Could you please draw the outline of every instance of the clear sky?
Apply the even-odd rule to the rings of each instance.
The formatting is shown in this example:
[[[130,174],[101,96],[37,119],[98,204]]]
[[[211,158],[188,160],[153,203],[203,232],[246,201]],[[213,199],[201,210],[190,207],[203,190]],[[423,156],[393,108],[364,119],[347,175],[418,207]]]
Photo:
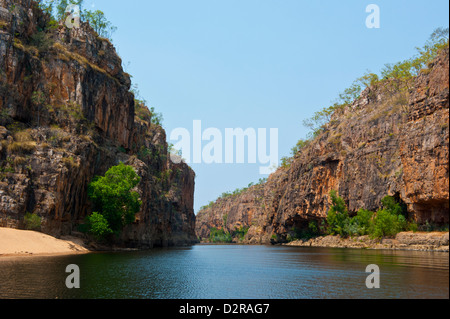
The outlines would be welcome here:
[[[181,127],[192,132],[193,120],[201,120],[203,129],[213,127],[225,132],[225,128],[279,128],[279,158],[287,155],[298,140],[308,133],[301,123],[315,112],[327,106],[358,77],[368,70],[378,73],[386,63],[393,63],[415,55],[415,47],[423,45],[435,28],[449,26],[448,0],[419,1],[415,0],[219,0],[85,0],[85,7],[102,10],[117,29],[113,36],[113,42],[122,58],[125,70],[133,76],[143,98],[165,116],[163,124],[169,137],[172,130]],[[259,175],[259,164],[190,164],[196,173],[195,210],[220,196],[224,192],[247,186],[265,176]],[[380,6],[380,29],[367,29],[366,24],[366,7],[371,3]]]

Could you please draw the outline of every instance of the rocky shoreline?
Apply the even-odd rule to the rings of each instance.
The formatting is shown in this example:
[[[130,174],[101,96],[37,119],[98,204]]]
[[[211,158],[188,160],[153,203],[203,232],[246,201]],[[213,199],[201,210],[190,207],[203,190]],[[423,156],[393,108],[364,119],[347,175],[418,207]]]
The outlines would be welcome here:
[[[410,232],[403,232],[398,234],[395,238],[385,238],[380,240],[372,239],[368,236],[364,236],[351,238],[342,238],[339,236],[330,236],[314,238],[309,240],[299,240],[284,244],[285,246],[306,247],[346,248],[363,249],[380,249],[401,250],[424,251],[449,252],[449,232],[434,232],[426,233],[420,232],[416,233]]]

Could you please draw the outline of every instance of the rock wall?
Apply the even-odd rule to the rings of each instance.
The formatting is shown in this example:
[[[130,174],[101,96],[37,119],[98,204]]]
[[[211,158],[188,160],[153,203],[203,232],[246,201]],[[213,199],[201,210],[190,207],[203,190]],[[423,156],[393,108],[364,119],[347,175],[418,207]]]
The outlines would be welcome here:
[[[427,221],[448,225],[449,218],[449,52],[447,47],[430,67],[416,78],[410,91],[391,92],[382,88],[366,89],[352,105],[335,113],[324,132],[298,153],[289,168],[279,168],[264,185],[254,187],[240,195],[218,200],[216,204],[198,213],[196,229],[198,237],[207,238],[211,227],[233,229],[238,223],[250,228],[245,240],[248,243],[269,243],[273,237],[283,240],[295,228],[305,228],[311,220],[319,221],[325,218],[331,202],[329,196],[330,190],[336,190],[345,200],[351,213],[355,213],[362,208],[374,211],[380,208],[382,198],[388,195],[396,197],[407,205],[409,215],[420,223]],[[227,224],[223,224],[223,215],[228,215]]]
[[[138,117],[134,96],[130,91],[130,76],[123,71],[121,60],[109,40],[101,38],[84,22],[80,28],[69,29],[61,23],[55,26],[49,24],[50,18],[39,9],[33,0],[0,0],[0,170],[0,227],[24,228],[23,218],[27,212],[37,214],[42,220],[42,232],[57,236],[78,232],[78,226],[92,210],[87,195],[87,187],[94,176],[102,175],[111,167],[121,162],[133,166],[142,179],[137,188],[143,204],[134,224],[126,228],[121,239],[122,244],[135,247],[148,247],[189,244],[196,241],[194,226],[195,216],[193,211],[194,173],[186,164],[174,164],[170,162],[165,132],[159,125],[152,124],[150,111],[142,111]]]

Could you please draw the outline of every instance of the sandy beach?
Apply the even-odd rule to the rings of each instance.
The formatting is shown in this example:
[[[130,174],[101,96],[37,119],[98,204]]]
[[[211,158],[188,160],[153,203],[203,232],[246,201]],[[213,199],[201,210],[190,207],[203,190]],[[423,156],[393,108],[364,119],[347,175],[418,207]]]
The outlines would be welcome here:
[[[0,228],[0,257],[21,256],[42,256],[63,255],[89,253],[88,249],[84,247],[82,241],[79,239],[71,237],[66,237],[61,240],[45,234],[33,231],[28,231],[5,228]]]

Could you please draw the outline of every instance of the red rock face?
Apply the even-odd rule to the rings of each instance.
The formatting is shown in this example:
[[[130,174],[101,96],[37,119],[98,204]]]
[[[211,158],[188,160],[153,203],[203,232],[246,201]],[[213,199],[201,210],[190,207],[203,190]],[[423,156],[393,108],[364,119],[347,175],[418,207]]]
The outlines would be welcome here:
[[[418,76],[410,100],[410,110],[408,122],[405,126],[405,135],[400,147],[402,164],[404,173],[403,177],[405,197],[411,211],[419,222],[423,222],[427,220],[443,223],[449,223],[449,130],[448,126],[449,116],[449,54],[448,47],[430,67],[430,72]]]
[[[3,22],[11,25],[9,30],[1,32],[2,46],[2,69],[5,83],[0,105],[8,108],[15,118],[27,121],[37,118],[37,110],[35,105],[31,105],[32,94],[37,91],[42,92],[49,105],[58,106],[71,104],[81,107],[86,118],[95,123],[96,127],[102,131],[104,137],[115,141],[125,148],[131,148],[131,135],[134,124],[134,97],[129,91],[131,82],[129,76],[124,73],[121,66],[121,60],[108,40],[97,37],[89,26],[83,23],[79,29],[69,29],[61,25],[51,38],[48,45],[44,52],[39,52],[33,40],[28,40],[33,37],[32,31],[45,26],[45,17],[38,11],[29,9],[31,1],[22,6],[17,4],[14,10],[18,12],[15,23],[11,22],[13,15],[6,10]],[[29,26],[21,33],[18,28],[15,36],[11,35],[12,25]],[[8,1],[3,1],[2,6],[7,7]],[[45,112],[42,116],[45,125]]]
[[[281,168],[271,176],[264,185],[252,188],[238,196],[218,201],[215,205],[198,213],[196,229],[198,237],[208,238],[210,227],[234,229],[234,225],[244,225],[250,228],[245,241],[249,243],[269,243],[273,235],[283,239],[292,229],[306,227],[310,221],[324,219],[330,206],[329,192],[334,189],[344,198],[351,213],[363,208],[374,211],[380,208],[382,198],[388,195],[396,196],[406,204],[410,215],[419,222],[429,221],[443,224],[449,222],[449,77],[449,49],[443,51],[429,69],[417,77],[411,92],[364,91],[360,99],[347,109],[336,113],[325,131],[297,155],[289,168]],[[223,225],[223,216],[228,214],[227,224]],[[253,217],[249,221],[249,208]]]
[[[193,211],[194,173],[186,164],[173,165],[169,159],[165,131],[159,126],[151,123],[151,114],[142,120],[135,113],[134,95],[130,92],[130,77],[122,70],[121,61],[110,41],[98,37],[88,24],[82,24],[80,29],[69,29],[61,25],[55,30],[46,32],[48,37],[35,41],[36,33],[46,27],[48,19],[36,6],[33,1],[22,0],[18,1],[0,0],[0,108],[2,116],[0,120],[0,156],[2,172],[0,176],[0,226],[22,228],[24,216],[28,211],[42,217],[42,231],[57,236],[77,231],[77,226],[92,211],[87,195],[87,187],[95,175],[102,175],[112,166],[117,165],[120,161],[133,166],[142,179],[136,190],[140,193],[143,204],[134,224],[126,228],[120,240],[130,246],[148,247],[187,244],[196,241],[194,228],[195,216]],[[18,137],[17,131],[25,132],[26,139]],[[24,145],[31,145],[27,151],[23,149]]]

